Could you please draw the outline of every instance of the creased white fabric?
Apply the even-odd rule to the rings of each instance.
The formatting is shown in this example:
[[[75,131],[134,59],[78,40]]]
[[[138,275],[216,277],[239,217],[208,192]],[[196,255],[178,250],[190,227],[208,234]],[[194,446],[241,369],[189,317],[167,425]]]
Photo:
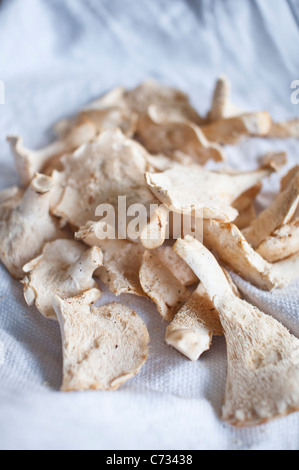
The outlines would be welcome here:
[[[4,81],[6,90],[6,105],[0,105],[0,188],[17,183],[11,155],[5,140],[7,134],[21,134],[28,146],[37,147],[50,141],[52,137],[51,126],[56,120],[72,113],[80,106],[116,85],[131,87],[149,76],[178,87],[190,94],[195,105],[202,113],[207,112],[216,76],[226,73],[233,84],[233,98],[236,104],[249,110],[268,109],[276,119],[292,118],[299,115],[299,107],[290,103],[290,83],[299,77],[299,9],[296,0],[127,0],[9,0],[0,3],[0,80]],[[117,299],[131,305],[146,321],[151,337],[150,358],[139,375],[116,393],[96,393],[60,394],[58,390],[61,379],[61,343],[58,325],[45,319],[34,309],[26,308],[20,284],[12,280],[2,266],[0,272],[0,339],[5,345],[5,364],[0,366],[0,447],[4,449],[295,449],[299,449],[299,413],[258,428],[237,430],[223,423],[219,418],[225,386],[226,370],[225,339],[215,339],[212,348],[199,362],[191,363],[164,344],[165,325],[150,302],[127,296]],[[261,292],[236,276],[238,284],[247,298],[267,313],[274,315],[299,337],[299,283],[272,294]],[[289,167],[299,162],[297,141],[264,141],[256,139],[228,149],[230,165],[243,170],[254,168],[260,155],[267,150],[287,150],[289,155]],[[278,187],[278,176],[272,176],[259,200],[261,207],[272,199]],[[106,290],[101,303],[116,299]]]

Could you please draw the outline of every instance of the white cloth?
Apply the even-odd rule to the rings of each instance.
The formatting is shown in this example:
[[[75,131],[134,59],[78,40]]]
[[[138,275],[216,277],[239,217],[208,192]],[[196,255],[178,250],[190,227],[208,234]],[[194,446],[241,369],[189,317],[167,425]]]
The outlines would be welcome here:
[[[236,104],[248,110],[269,110],[276,120],[298,116],[299,106],[291,105],[291,82],[299,77],[298,33],[299,29],[299,10],[297,0],[220,0],[212,2],[208,0],[11,0],[0,3],[0,80],[5,82],[6,104],[0,106],[0,188],[17,183],[12,158],[4,137],[9,134],[20,134],[28,147],[36,148],[50,141],[52,137],[51,125],[57,120],[72,113],[85,103],[117,85],[132,87],[149,76],[186,90],[201,113],[207,112],[216,76],[225,73],[232,81],[233,98]],[[115,393],[98,392],[63,394],[58,392],[61,379],[61,341],[58,325],[43,318],[36,310],[27,308],[23,298],[21,285],[10,278],[2,266],[0,272],[0,337],[5,347],[5,364],[0,366],[0,447],[4,449],[171,449],[299,449],[299,413],[257,428],[237,430],[223,423],[219,417],[225,388],[226,370],[226,351],[224,339],[216,338],[211,349],[198,362],[192,363],[164,344],[165,325],[149,301],[127,296],[117,299],[133,307],[146,321],[151,336],[150,357],[140,374]],[[273,294],[262,292],[236,277],[245,296],[268,314],[272,314],[299,336],[299,283]],[[298,162],[298,141],[264,141],[255,139],[243,143],[239,148],[229,148],[229,163],[239,169],[255,168],[259,155],[268,150],[288,150],[290,166]],[[261,205],[272,198],[278,187],[278,178],[274,176],[266,186],[260,201]],[[106,291],[102,303],[116,299]]]

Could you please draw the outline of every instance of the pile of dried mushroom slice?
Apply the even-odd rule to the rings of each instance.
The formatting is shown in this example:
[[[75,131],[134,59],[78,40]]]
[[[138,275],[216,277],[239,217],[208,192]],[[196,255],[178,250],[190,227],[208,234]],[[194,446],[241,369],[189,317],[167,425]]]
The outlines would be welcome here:
[[[48,147],[35,151],[27,149],[19,137],[9,137],[21,186],[0,192],[0,259],[14,278],[22,281],[26,303],[36,307],[44,317],[60,322],[63,347],[63,391],[88,390],[114,390],[138,373],[148,356],[149,335],[143,320],[127,306],[117,303],[95,307],[102,294],[99,281],[105,284],[117,296],[125,293],[152,299],[162,317],[168,323],[165,341],[191,360],[196,360],[211,347],[213,335],[225,336],[228,350],[228,373],[223,418],[232,425],[241,426],[259,424],[299,409],[299,341],[279,323],[242,299],[227,269],[231,270],[261,289],[270,291],[287,286],[299,276],[299,167],[294,168],[281,180],[281,190],[269,207],[257,215],[255,203],[264,179],[283,168],[288,159],[284,153],[271,153],[264,156],[260,168],[250,172],[238,172],[226,169],[210,171],[205,164],[209,161],[221,162],[225,160],[225,145],[236,145],[245,138],[255,137],[272,138],[299,137],[299,120],[275,124],[267,112],[246,113],[231,103],[229,82],[223,76],[217,82],[210,111],[206,117],[199,116],[184,93],[149,80],[130,92],[120,87],[92,103],[72,118],[61,121],[55,126],[57,140]],[[103,239],[97,235],[105,227],[107,233],[114,228],[98,217],[97,208],[106,204],[118,211],[120,197],[125,199],[124,211],[142,204],[146,217],[140,223],[137,240],[130,236],[129,223],[119,224],[116,235]],[[189,217],[194,227],[200,222],[203,237],[200,241],[182,229],[177,237],[169,228],[171,219]]]

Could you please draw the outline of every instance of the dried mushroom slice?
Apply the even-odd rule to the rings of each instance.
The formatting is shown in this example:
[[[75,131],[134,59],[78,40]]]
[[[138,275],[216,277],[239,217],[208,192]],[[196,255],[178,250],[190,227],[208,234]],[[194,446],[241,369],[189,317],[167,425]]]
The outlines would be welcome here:
[[[211,302],[201,283],[188,301],[175,316],[173,320],[167,328],[165,339],[166,343],[176,349],[182,354],[192,361],[196,361],[205,351],[209,350],[212,342],[212,336],[223,336],[223,330],[219,319],[219,315],[212,302]]]
[[[140,317],[131,309],[121,304],[115,303],[96,308],[91,308],[91,304],[96,302],[102,294],[94,288],[78,297],[63,300],[56,296],[53,304],[60,324],[63,342],[63,378],[62,391],[105,390],[115,390],[137,374],[147,359],[149,338],[146,326]]]
[[[96,247],[86,250],[84,245],[72,240],[56,240],[56,241],[46,244],[41,255],[23,267],[23,270],[27,275],[23,281],[24,287],[24,294],[27,304],[31,306],[35,304],[40,313],[47,318],[56,320],[56,315],[52,305],[54,296],[57,295],[62,298],[68,298],[77,296],[97,286],[93,276],[94,272],[102,265],[103,257],[101,250]]]
[[[147,207],[153,202],[157,202],[148,188],[143,178],[147,167],[147,153],[138,143],[126,138],[120,130],[109,130],[104,132],[92,142],[82,147],[72,154],[63,158],[64,171],[59,176],[57,189],[62,194],[58,204],[51,209],[55,215],[77,227],[81,227],[89,221],[96,220],[96,209],[102,204],[108,204],[114,208],[118,207],[119,197],[126,198],[126,208],[136,203]]]
[[[0,208],[1,221],[0,224],[0,257],[1,261],[6,267],[12,276],[17,279],[23,279],[24,273],[22,269],[24,265],[36,257],[41,253],[45,243],[60,238],[66,238],[68,234],[60,229],[57,220],[49,214],[49,209],[52,189],[52,179],[43,175],[36,175],[33,179],[30,185],[21,198],[21,193],[17,192],[16,196],[11,198],[9,205],[7,200]]]
[[[165,321],[172,321],[174,316],[182,306],[189,298],[191,294],[183,285],[169,270],[161,261],[157,252],[149,251],[145,251],[143,258],[143,262],[140,271],[140,283],[147,296],[154,301],[160,314]]]
[[[200,242],[189,237],[184,240],[179,240],[174,247],[176,251],[189,265],[201,280],[206,291],[212,303],[219,313],[219,317],[223,328],[227,344],[228,364],[228,370],[225,400],[222,412],[223,419],[233,425],[242,427],[261,424],[299,410],[299,340],[295,337],[281,324],[273,318],[263,313],[255,307],[245,301],[238,298],[232,293],[228,282],[215,258]]]
[[[95,246],[100,247],[103,253],[103,266],[97,270],[96,275],[104,284],[108,286],[111,291],[117,295],[126,294],[131,294],[139,296],[146,296],[140,284],[139,276],[139,272],[142,262],[144,249],[140,244],[130,242],[126,240],[122,240],[112,239],[102,240],[97,237],[97,229],[99,224],[89,223],[76,234],[76,238],[91,246]]]
[[[160,261],[164,264],[179,281],[186,287],[192,286],[198,282],[198,278],[185,262],[174,252],[170,246],[164,245],[158,249],[158,253]]]
[[[257,251],[263,258],[272,263],[274,263],[285,259],[299,252],[299,219],[295,220],[295,221],[285,225],[275,231],[261,243],[257,249]]]
[[[202,132],[209,141],[222,145],[235,145],[239,143],[241,139],[252,136],[258,136],[262,137],[267,136],[271,128],[272,122],[270,115],[266,112],[258,112],[252,113],[243,114],[239,116],[222,119],[201,127]]]
[[[289,121],[281,122],[276,123],[276,122],[272,123],[271,129],[270,130],[267,136],[270,138],[276,138],[280,139],[285,138],[299,138],[299,119],[295,117],[295,119]]]
[[[275,288],[282,288],[287,284],[287,280],[274,271],[273,266],[265,260],[251,247],[237,227],[233,224],[222,223],[214,220],[206,220],[204,223],[204,236],[203,240],[206,245],[216,251],[220,258],[235,272],[254,285],[262,289],[271,291]]]
[[[269,152],[263,156],[262,159],[262,166],[267,167],[272,167],[275,171],[279,172],[288,162],[287,154],[284,152]]]
[[[299,204],[299,172],[292,180],[286,189],[280,193],[278,195],[272,204],[259,215],[258,218],[253,221],[249,227],[243,230],[243,234],[252,247],[255,249],[270,235],[277,229],[291,221],[296,211]]]
[[[210,159],[217,161],[221,161],[225,160],[225,155],[223,149],[219,146],[207,140],[199,127],[194,123],[187,121],[174,120],[170,115],[167,120],[166,117],[156,106],[150,106],[147,113],[141,116],[138,121],[137,136],[140,141],[150,153],[157,154],[165,154],[170,156],[177,152],[182,152],[187,155],[192,157],[201,164],[205,163]]]
[[[213,218],[225,221],[230,221],[235,219],[238,215],[237,210],[232,207],[233,202],[242,194],[270,174],[272,170],[263,169],[253,172],[232,174],[218,173],[206,170],[198,165],[194,165],[186,168],[181,165],[176,165],[173,169],[160,173],[152,174],[146,172],[146,180],[149,187],[154,194],[169,210],[180,213],[196,217]]]
[[[233,104],[230,100],[231,88],[230,83],[226,76],[220,76],[216,84],[214,92],[213,97],[211,108],[207,116],[207,122],[209,123],[221,120],[221,119],[234,117],[243,114],[245,112]]]
[[[27,187],[34,176],[36,172],[45,173],[49,167],[53,170],[61,168],[60,158],[61,156],[74,150],[80,146],[92,140],[96,135],[96,130],[92,121],[86,116],[80,116],[74,123],[73,125],[63,137],[46,147],[37,151],[30,150],[24,147],[22,138],[16,137],[8,137],[15,159],[15,164],[18,175],[21,182],[24,187]]]

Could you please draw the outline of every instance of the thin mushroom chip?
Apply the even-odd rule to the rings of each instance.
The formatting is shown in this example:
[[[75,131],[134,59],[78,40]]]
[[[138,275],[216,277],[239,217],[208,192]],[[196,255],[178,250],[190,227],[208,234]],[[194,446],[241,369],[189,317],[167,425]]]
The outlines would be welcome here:
[[[263,313],[249,303],[236,297],[232,292],[222,270],[213,256],[202,244],[188,236],[185,240],[179,240],[174,247],[176,251],[189,265],[201,280],[210,299],[219,313],[219,317],[224,330],[227,345],[228,369],[225,399],[222,411],[222,416],[224,420],[233,425],[242,427],[261,424],[299,410],[299,340],[295,337],[281,324],[273,318]]]
[[[115,390],[137,374],[147,359],[148,353],[149,334],[143,321],[133,310],[121,304],[115,303],[96,308],[89,306],[100,298],[100,292],[94,289],[76,297],[64,300],[56,296],[53,305],[60,323],[63,342],[63,378],[62,391],[105,390]]]
[[[171,156],[175,152],[179,151],[192,157],[201,164],[205,163],[210,159],[217,161],[224,161],[225,157],[223,149],[219,146],[208,141],[199,127],[193,123],[188,121],[177,121],[164,118],[156,107],[152,106],[148,109],[148,112],[139,118],[137,132],[137,137],[150,153],[161,153]]]
[[[260,136],[262,137],[268,135],[272,123],[270,115],[266,112],[258,112],[254,113],[249,113],[234,117],[223,119],[201,127],[201,129],[208,141],[223,145],[235,145],[239,143],[242,138],[253,136]]]
[[[182,306],[189,298],[191,294],[183,285],[169,270],[161,261],[157,252],[145,251],[143,258],[143,262],[140,271],[140,283],[144,291],[155,303],[160,314],[165,321],[172,321],[174,316]]]
[[[273,203],[258,216],[258,218],[253,221],[249,227],[243,230],[243,234],[252,247],[255,249],[270,235],[278,228],[290,222],[292,219],[296,211],[299,204],[299,173],[298,173],[283,192],[279,193]]]
[[[74,153],[63,158],[64,171],[59,174],[57,189],[61,196],[59,202],[52,208],[52,212],[57,216],[77,227],[83,226],[89,221],[96,220],[96,209],[104,203],[117,209],[120,197],[125,198],[126,208],[136,203],[141,204],[147,208],[153,203],[157,202],[145,183],[144,176],[147,166],[147,152],[136,142],[125,137],[120,130],[109,130],[104,132],[91,143],[81,147]]]
[[[186,287],[192,286],[198,282],[198,278],[184,261],[174,252],[170,246],[165,245],[158,249],[158,253],[160,260],[182,284]]]
[[[271,291],[275,288],[282,288],[289,282],[273,269],[273,265],[264,260],[248,243],[238,228],[233,224],[223,223],[213,220],[206,220],[204,223],[204,236],[203,240],[206,245],[216,251],[220,258],[235,272],[254,285],[262,289]]]
[[[284,152],[269,152],[263,156],[262,159],[262,166],[267,167],[271,167],[277,172],[281,170],[288,162],[287,154]]]
[[[81,294],[88,290],[98,287],[93,277],[93,273],[102,265],[103,257],[101,250],[96,247],[86,250],[84,245],[72,240],[57,240],[45,245],[42,255],[40,256],[23,267],[23,271],[28,275],[23,279],[24,289],[24,294],[27,304],[31,306],[35,304],[40,313],[47,318],[56,320],[56,315],[52,305],[54,296],[57,295],[62,298],[70,298]]]
[[[0,259],[12,276],[18,279],[23,279],[24,273],[22,269],[24,265],[36,257],[41,253],[45,243],[60,238],[65,238],[69,235],[60,229],[57,220],[51,216],[49,212],[52,189],[52,179],[43,175],[36,175],[22,198],[18,191],[13,203],[8,208],[8,201],[3,207],[3,212],[0,210],[1,219],[0,224]]]
[[[223,332],[218,313],[206,293],[201,283],[188,301],[175,316],[173,320],[167,328],[165,339],[166,343],[176,349],[182,354],[192,361],[196,361],[205,351],[209,350],[212,342],[212,336],[222,336]]]
[[[226,76],[220,76],[216,84],[212,102],[211,110],[209,112],[207,118],[207,123],[218,121],[224,118],[229,118],[244,114],[244,111],[239,108],[233,104],[230,100],[230,84]]]
[[[96,275],[104,284],[108,286],[111,291],[117,295],[126,294],[131,294],[139,296],[146,296],[140,284],[139,276],[139,272],[142,262],[144,250],[140,244],[135,243],[125,240],[100,240],[97,236],[97,232],[98,224],[92,222],[81,228],[76,234],[76,238],[82,241],[91,247],[95,246],[100,247],[103,253],[103,266],[96,271]]]
[[[238,215],[238,211],[232,207],[233,202],[242,194],[270,174],[272,170],[264,169],[253,172],[232,174],[218,173],[206,170],[198,165],[194,165],[186,168],[180,165],[176,165],[173,169],[161,173],[151,174],[146,172],[146,180],[150,188],[155,195],[169,210],[180,213],[197,217],[209,218],[213,218],[225,221],[230,221],[235,219]]]
[[[276,123],[276,122],[272,123],[272,125],[267,137],[272,138],[276,138],[280,139],[285,138],[299,138],[299,119],[294,119],[289,121],[281,122]]]
[[[295,220],[295,221],[285,225],[275,231],[261,243],[257,249],[257,251],[263,258],[272,263],[274,263],[285,259],[299,252],[299,219]]]
[[[92,121],[86,116],[80,116],[78,119],[64,137],[44,148],[37,151],[30,150],[24,147],[22,138],[16,137],[8,137],[15,159],[15,164],[18,175],[21,182],[24,187],[28,186],[31,180],[37,172],[42,173],[47,172],[47,167],[52,169],[58,169],[61,167],[60,158],[63,155],[74,150],[83,144],[92,140],[96,135],[96,130]]]

